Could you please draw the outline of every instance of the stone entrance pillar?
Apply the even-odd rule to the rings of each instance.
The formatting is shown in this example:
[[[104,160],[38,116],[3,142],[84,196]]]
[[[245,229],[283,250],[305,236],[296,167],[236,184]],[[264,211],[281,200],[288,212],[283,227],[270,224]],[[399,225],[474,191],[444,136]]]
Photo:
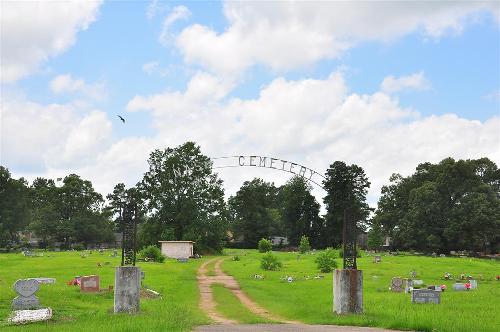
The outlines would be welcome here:
[[[354,269],[346,269],[342,270],[334,270],[333,285],[334,300],[333,311],[338,314],[359,313],[363,313],[363,288],[362,271]]]
[[[114,298],[114,313],[125,313],[134,314],[139,312],[140,308],[140,296],[141,274],[140,268],[135,266],[121,266],[116,268],[115,275]]]

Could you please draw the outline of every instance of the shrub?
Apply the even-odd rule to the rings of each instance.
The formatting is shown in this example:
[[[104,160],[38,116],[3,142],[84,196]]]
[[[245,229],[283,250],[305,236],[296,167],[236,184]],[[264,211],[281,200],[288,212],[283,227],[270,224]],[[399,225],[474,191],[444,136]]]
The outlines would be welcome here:
[[[270,241],[266,239],[262,238],[258,243],[258,251],[262,253],[271,251],[272,249],[272,245],[271,241]]]
[[[327,248],[326,250],[322,252],[316,257],[315,261],[319,270],[324,273],[327,273],[333,271],[337,266],[337,262],[335,261],[336,255],[336,251],[331,248]]]
[[[274,271],[278,270],[282,267],[282,263],[279,261],[278,257],[274,255],[270,252],[267,252],[261,259],[261,268],[265,270],[269,270]]]
[[[73,249],[77,251],[81,251],[85,249],[84,245],[79,243],[80,244],[74,244],[72,247]]]
[[[159,262],[160,263],[164,262],[165,258],[161,252],[161,250],[157,247],[153,245],[151,245],[142,249],[138,254],[139,259],[143,260]]]
[[[311,250],[311,247],[307,236],[303,235],[301,238],[299,246],[299,250],[301,254],[303,254]]]

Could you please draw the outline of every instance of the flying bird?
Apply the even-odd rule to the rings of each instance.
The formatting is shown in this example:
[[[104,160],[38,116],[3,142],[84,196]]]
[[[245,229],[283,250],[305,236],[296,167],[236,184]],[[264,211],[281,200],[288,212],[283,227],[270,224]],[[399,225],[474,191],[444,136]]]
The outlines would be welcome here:
[[[125,120],[122,116],[118,115],[117,115],[122,122],[125,123]]]

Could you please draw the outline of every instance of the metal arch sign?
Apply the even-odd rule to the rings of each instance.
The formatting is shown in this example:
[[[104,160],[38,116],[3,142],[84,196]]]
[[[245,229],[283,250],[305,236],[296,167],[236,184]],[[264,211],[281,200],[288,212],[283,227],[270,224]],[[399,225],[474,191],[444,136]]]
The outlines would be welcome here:
[[[232,156],[211,158],[212,160],[229,159],[234,159],[234,164],[214,166],[213,169],[229,168],[236,167],[257,167],[273,169],[290,173],[295,174],[316,185],[323,188],[321,181],[327,179],[321,174],[312,169],[297,163],[284,160],[280,158],[269,157],[253,155],[239,155],[237,156]]]
[[[232,164],[211,167],[215,169],[238,167],[257,167],[274,169],[298,175],[302,177],[306,180],[317,185],[325,190],[320,182],[327,179],[324,176],[310,168],[296,163],[284,160],[280,158],[267,157],[254,155],[240,155],[234,156],[211,158],[213,160],[233,159],[236,161]],[[356,260],[357,256],[356,247],[356,227],[357,223],[348,209],[344,210],[343,231],[343,269],[357,269],[357,264]]]

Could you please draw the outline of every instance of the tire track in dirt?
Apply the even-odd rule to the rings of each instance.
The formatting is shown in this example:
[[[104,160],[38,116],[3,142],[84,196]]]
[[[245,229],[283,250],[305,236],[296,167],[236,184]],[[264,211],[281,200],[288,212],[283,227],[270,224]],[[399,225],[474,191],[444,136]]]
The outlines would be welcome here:
[[[197,275],[200,292],[200,308],[213,320],[219,324],[237,324],[238,322],[227,318],[216,311],[216,303],[213,296],[211,285],[216,283],[221,284],[232,292],[246,308],[254,314],[266,319],[282,323],[295,324],[301,324],[301,322],[294,321],[290,321],[271,313],[256,303],[245,293],[241,289],[234,277],[228,275],[223,272],[221,266],[222,262],[228,258],[214,258],[202,264],[198,270],[198,275]],[[215,270],[215,276],[207,276],[207,265],[213,262],[215,260],[214,272]]]

